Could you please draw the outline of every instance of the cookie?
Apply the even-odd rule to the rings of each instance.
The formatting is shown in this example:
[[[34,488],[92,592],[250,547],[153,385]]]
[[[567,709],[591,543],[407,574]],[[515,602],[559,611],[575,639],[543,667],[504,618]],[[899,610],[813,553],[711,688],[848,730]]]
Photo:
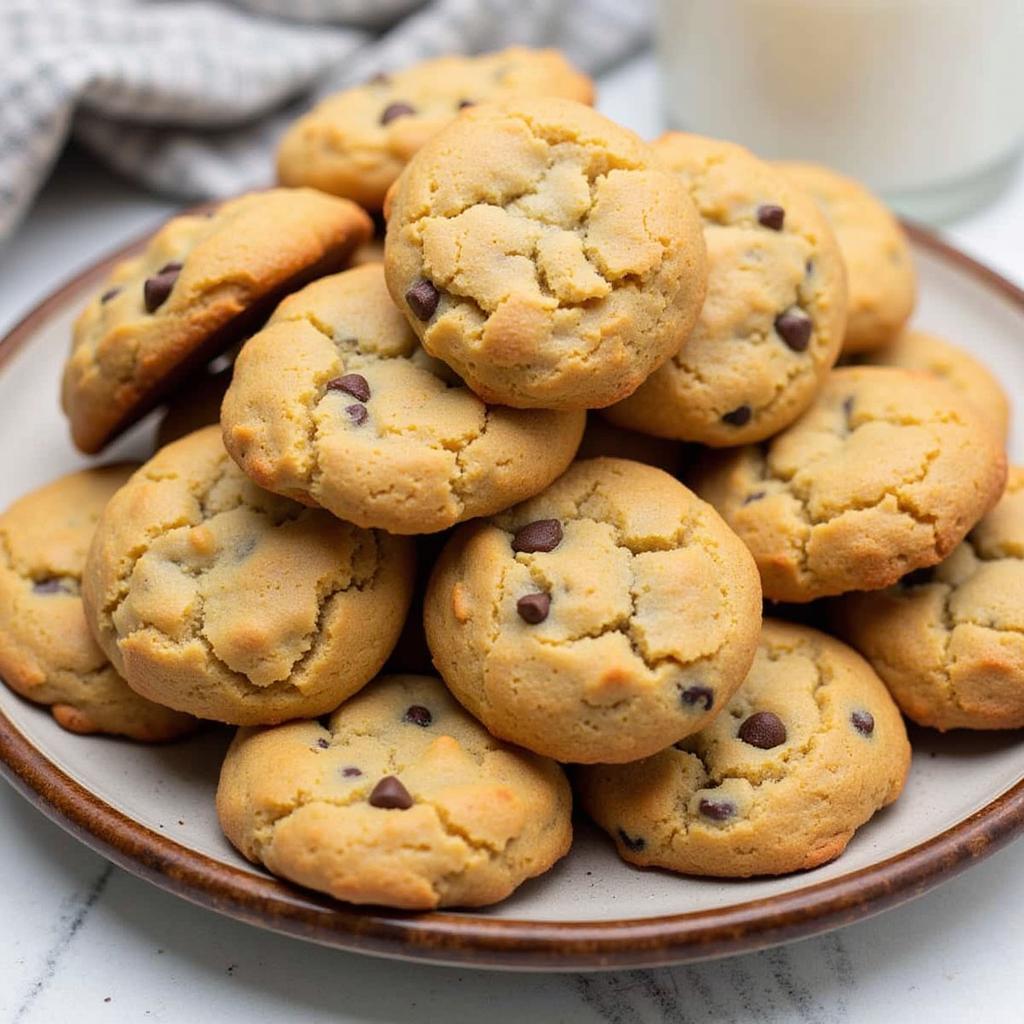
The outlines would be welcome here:
[[[19,499],[0,516],[0,674],[11,690],[39,704],[48,705],[57,723],[72,732],[116,734],[144,741],[164,741],[188,734],[196,727],[195,719],[138,697],[115,671],[90,634],[79,593],[87,551],[103,508],[135,468],[128,465],[113,465],[69,474]]]
[[[140,255],[118,263],[74,324],[72,349],[64,370],[62,401],[75,444],[84,452],[96,452],[155,405],[191,373],[259,325],[281,297],[315,277],[340,269],[354,250],[371,236],[373,226],[364,212],[350,202],[307,189],[278,189],[248,194],[222,204],[210,215],[182,215],[160,228]]]
[[[968,352],[933,334],[915,329],[908,329],[901,332],[895,341],[886,347],[869,352],[861,359],[872,365],[894,366],[930,372],[942,378],[970,401],[991,420],[999,436],[1005,439],[1009,431],[1010,409],[1006,394],[993,373],[982,363]]]
[[[893,587],[872,595],[849,594],[834,604],[834,625],[875,667],[905,714],[919,724],[940,729],[1004,729],[1024,727],[1024,468],[1012,467],[1003,497],[944,562],[927,570],[910,574]]]
[[[356,525],[405,534],[433,533],[468,518],[496,513],[542,490],[566,468],[576,452],[583,431],[585,413],[488,407],[440,361],[427,356],[388,294],[381,265],[371,263],[316,282],[284,300],[264,330],[246,342],[221,410],[225,444],[236,462],[262,487],[324,508]]]
[[[911,752],[901,715],[881,682],[864,660],[843,644],[816,630],[767,619],[750,675],[719,716],[697,734],[637,764],[580,768],[576,777],[580,802],[593,819],[614,839],[621,858],[636,865],[660,867],[686,874],[731,877],[781,874],[813,868],[839,857],[859,827],[900,795],[909,769]]]
[[[320,722],[294,722],[270,728],[240,730],[225,758],[217,794],[217,810],[226,836],[247,858],[294,882],[349,902],[421,910],[447,906],[482,906],[504,899],[526,880],[542,873],[568,852],[571,841],[571,793],[561,769],[553,762],[498,742],[460,708],[437,678],[400,675],[381,678]]]
[[[588,414],[586,427],[576,457],[582,459],[605,456],[641,462],[661,469],[676,477],[691,460],[692,448],[668,439],[654,437],[623,428],[616,427],[599,414],[592,412]]]
[[[715,446],[729,446],[762,440],[789,425],[811,402],[838,356],[845,322],[845,276],[837,243],[820,210],[777,170],[737,145],[682,133],[667,133],[652,146],[689,192],[702,217],[708,260],[708,294],[693,332],[632,396],[604,413],[614,424],[651,434]]]
[[[606,406],[632,392],[689,334],[704,298],[707,273],[700,220],[683,186],[639,137],[584,106],[567,100],[528,99],[471,108],[421,149],[398,182],[390,204],[384,255],[388,287],[429,353],[446,361],[485,401],[523,408],[580,409]]]
[[[524,96],[557,96],[589,104],[593,99],[593,82],[573,68],[558,51],[516,47],[477,56],[449,56],[426,61],[405,70],[379,76],[360,86],[328,97],[290,127],[279,148],[277,162],[279,180],[285,185],[305,185],[351,199],[370,210],[380,210],[386,192],[416,152],[465,108],[486,101]]]
[[[178,389],[171,395],[157,428],[156,439],[157,447],[162,447],[203,427],[219,423],[221,403],[232,378],[233,363],[221,366],[211,365],[194,374]]]
[[[236,724],[267,724],[325,713],[363,686],[380,669],[399,635],[413,588],[413,551],[409,540],[362,529],[263,490],[248,480],[224,450],[218,427],[208,427],[167,446],[142,466],[113,498],[101,517],[85,568],[82,595],[93,632],[114,666],[140,695],[201,717]]]
[[[930,374],[889,367],[846,367],[834,371],[811,409],[800,420],[762,446],[751,446],[710,454],[689,481],[703,498],[711,502],[751,549],[760,570],[765,597],[779,601],[803,602],[853,590],[876,590],[890,585],[907,572],[942,561],[997,499],[1005,482],[1006,464],[1001,440],[974,407],[943,381]]]
[[[748,551],[712,509],[662,470],[625,460],[602,458],[577,462],[548,490],[498,517],[460,526],[442,553],[429,582],[425,602],[425,629],[434,663],[456,698],[496,736],[566,762],[625,762],[644,757],[704,727],[727,702],[751,665],[760,625],[761,598],[756,571]]]
[[[847,325],[843,341],[843,354],[863,352],[883,347],[893,340],[910,317],[916,301],[916,276],[909,242],[898,221],[879,199],[858,182],[820,165],[783,162],[775,165],[818,203],[833,227],[847,270],[849,300]]]

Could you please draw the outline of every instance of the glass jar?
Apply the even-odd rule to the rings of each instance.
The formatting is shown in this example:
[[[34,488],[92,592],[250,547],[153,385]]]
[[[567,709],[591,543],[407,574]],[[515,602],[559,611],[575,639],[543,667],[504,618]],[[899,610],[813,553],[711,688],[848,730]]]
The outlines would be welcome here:
[[[980,204],[1007,182],[1024,143],[1024,0],[659,0],[656,36],[667,120],[671,126],[740,142],[764,158],[820,161],[864,181],[904,214],[931,222],[953,218]]]

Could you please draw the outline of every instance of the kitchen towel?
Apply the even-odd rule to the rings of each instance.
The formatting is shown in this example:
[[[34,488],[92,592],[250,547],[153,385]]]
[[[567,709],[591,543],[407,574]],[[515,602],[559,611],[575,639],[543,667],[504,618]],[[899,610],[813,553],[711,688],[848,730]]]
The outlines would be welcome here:
[[[223,196],[271,183],[275,143],[290,121],[322,95],[357,83],[377,73],[446,52],[478,52],[515,44],[559,46],[582,69],[596,74],[645,43],[649,17],[648,0],[237,0],[233,2],[169,2],[137,0],[0,0],[0,239],[9,234],[29,206],[69,136],[73,136],[118,171],[158,191],[193,200]]]

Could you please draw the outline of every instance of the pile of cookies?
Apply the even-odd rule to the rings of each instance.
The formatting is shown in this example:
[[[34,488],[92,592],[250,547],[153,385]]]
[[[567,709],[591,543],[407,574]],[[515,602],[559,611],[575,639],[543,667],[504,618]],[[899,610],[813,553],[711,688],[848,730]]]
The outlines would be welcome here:
[[[63,402],[76,446],[91,455],[161,404],[158,451],[143,465],[84,469],[21,499],[0,518],[0,672],[13,690],[48,706],[64,728],[166,742],[214,721],[240,727],[223,766],[216,803],[226,836],[247,857],[279,875],[344,900],[416,909],[493,903],[567,854],[572,838],[569,765],[577,800],[628,861],[690,874],[743,877],[808,869],[839,856],[859,826],[901,793],[911,757],[902,715],[935,729],[1024,727],[1024,470],[1006,471],[1007,402],[996,380],[962,350],[907,326],[916,293],[911,252],[896,220],[862,187],[818,166],[769,164],[734,144],[673,132],[650,144],[590,109],[591,84],[556,53],[518,50],[424,63],[329,99],[296,123],[279,148],[279,186],[169,221],[137,256],[118,265],[80,314],[64,373]],[[387,221],[383,247],[371,237],[381,213]]]

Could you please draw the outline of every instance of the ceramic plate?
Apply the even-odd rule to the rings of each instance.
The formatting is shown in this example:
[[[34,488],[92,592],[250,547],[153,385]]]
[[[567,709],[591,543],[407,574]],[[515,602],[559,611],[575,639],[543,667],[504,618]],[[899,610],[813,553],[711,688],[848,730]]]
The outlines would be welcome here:
[[[352,908],[277,880],[243,860],[221,836],[212,797],[229,733],[214,730],[190,741],[153,748],[110,739],[75,737],[57,727],[49,714],[0,687],[0,766],[10,781],[45,813],[115,863],[195,903],[269,929],[354,951],[469,966],[561,970],[667,964],[749,950],[843,925],[919,895],[1009,840],[1024,824],[1024,745],[1014,734],[941,735],[915,730],[913,767],[904,797],[860,830],[842,858],[820,869],[787,877],[733,882],[684,878],[625,866],[599,832],[580,821],[573,851],[554,871],[523,886],[512,898],[488,912],[415,914]],[[0,406],[3,410],[1,504],[83,463],[71,446],[57,402],[57,384],[73,318],[85,294],[105,273],[114,256],[69,283],[31,313],[0,345]],[[912,230],[922,290],[916,322],[962,344],[983,358],[1024,400],[1024,292],[929,235]],[[107,457],[146,457],[154,425],[143,421],[107,453]],[[1019,461],[1024,455],[1019,419],[1010,453]]]

